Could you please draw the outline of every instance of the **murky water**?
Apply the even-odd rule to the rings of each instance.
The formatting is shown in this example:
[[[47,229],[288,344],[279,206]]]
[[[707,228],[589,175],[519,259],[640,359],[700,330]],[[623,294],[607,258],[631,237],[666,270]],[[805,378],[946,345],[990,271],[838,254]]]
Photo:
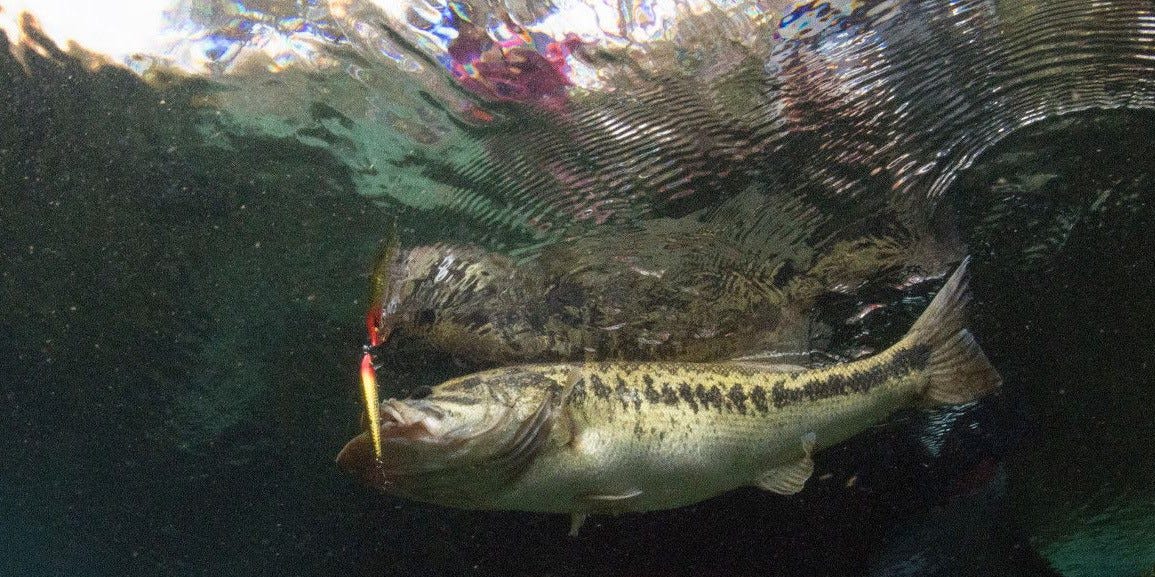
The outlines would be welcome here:
[[[176,2],[160,10],[105,7],[108,23],[65,53],[67,9],[0,1],[0,226],[1,540],[3,575],[976,575],[1147,575],[1155,566],[1155,457],[1151,453],[1152,247],[1150,194],[1155,172],[1155,8],[1149,1],[763,2]],[[404,268],[391,317],[400,327],[376,356],[385,395],[405,394],[479,368],[543,360],[626,359],[722,360],[750,355],[816,367],[868,356],[895,342],[924,308],[946,272],[967,253],[974,257],[974,332],[1007,381],[1001,396],[951,412],[908,412],[818,456],[818,469],[804,492],[788,499],[749,488],[672,512],[595,517],[576,539],[560,516],[458,511],[396,499],[357,485],[332,464],[337,450],[361,428],[357,374],[373,254],[396,222]],[[18,7],[42,15],[42,28],[17,20]]]

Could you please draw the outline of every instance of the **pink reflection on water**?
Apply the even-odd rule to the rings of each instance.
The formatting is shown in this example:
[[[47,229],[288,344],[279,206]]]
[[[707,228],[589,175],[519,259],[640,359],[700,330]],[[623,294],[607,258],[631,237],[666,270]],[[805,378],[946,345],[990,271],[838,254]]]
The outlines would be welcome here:
[[[457,35],[448,46],[448,61],[444,64],[461,86],[488,101],[513,102],[538,105],[553,110],[561,110],[568,100],[568,88],[572,83],[568,76],[568,60],[571,53],[581,42],[576,35],[569,34],[562,41],[556,41],[544,34],[534,34],[507,20],[502,25],[502,39],[497,41],[483,28],[464,18],[455,18]]]

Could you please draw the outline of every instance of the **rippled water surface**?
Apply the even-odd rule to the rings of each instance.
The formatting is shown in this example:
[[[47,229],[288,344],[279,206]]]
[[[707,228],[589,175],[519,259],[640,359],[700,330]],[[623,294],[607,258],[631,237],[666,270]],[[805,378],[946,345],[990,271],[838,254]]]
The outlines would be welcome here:
[[[3,575],[789,575],[1150,575],[1155,569],[1155,421],[1152,417],[1152,188],[1155,184],[1155,6],[1149,0],[855,1],[588,0],[443,2],[432,0],[109,3],[84,9],[47,0],[0,0],[0,407],[0,543]],[[395,226],[400,244],[388,314],[397,331],[377,355],[385,395],[402,395],[479,368],[545,360],[624,359],[711,361],[753,356],[815,367],[865,357],[898,340],[957,261],[974,255],[974,331],[1007,383],[1001,396],[944,413],[908,412],[818,456],[818,471],[802,493],[789,499],[749,489],[675,511],[596,518],[574,539],[559,516],[456,511],[404,501],[357,486],[332,464],[337,450],[361,428],[357,375],[373,254]]]

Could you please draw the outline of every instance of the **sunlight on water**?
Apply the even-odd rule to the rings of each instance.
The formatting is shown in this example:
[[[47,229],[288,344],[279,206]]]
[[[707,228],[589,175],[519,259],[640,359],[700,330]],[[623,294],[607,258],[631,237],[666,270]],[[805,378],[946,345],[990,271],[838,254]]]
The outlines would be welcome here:
[[[18,0],[1,4],[0,27],[12,38],[20,38],[19,14],[26,12],[34,16],[46,35],[62,46],[72,42],[112,62],[125,65],[140,73],[147,73],[156,68],[173,68],[187,73],[217,76],[230,73],[238,63],[248,63],[252,60],[272,74],[293,66],[304,66],[311,69],[333,65],[333,61],[317,48],[334,40],[337,33],[330,23],[317,20],[328,16],[323,3],[287,3],[268,12],[231,0],[200,1],[180,0],[165,2],[118,0],[96,4],[78,4],[53,0]]]
[[[153,52],[163,47],[157,34],[166,21],[166,3],[149,0],[118,0],[102,2],[75,2],[67,0],[7,0],[0,5],[4,10],[0,14],[0,27],[11,39],[20,38],[18,19],[20,13],[27,12],[33,14],[48,35],[63,47],[72,41],[88,50],[103,54],[118,62],[122,62],[132,54]]]

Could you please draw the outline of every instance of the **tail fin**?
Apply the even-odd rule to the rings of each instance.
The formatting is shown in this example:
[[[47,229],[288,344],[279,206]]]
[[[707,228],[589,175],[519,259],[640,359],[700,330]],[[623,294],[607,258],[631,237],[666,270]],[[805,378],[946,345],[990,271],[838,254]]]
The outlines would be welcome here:
[[[1002,377],[991,364],[966,326],[966,310],[971,297],[967,270],[969,256],[959,266],[943,286],[931,303],[911,328],[906,339],[915,343],[929,345],[928,381],[921,395],[926,403],[932,405],[965,403],[980,397],[998,388],[1002,383]]]

